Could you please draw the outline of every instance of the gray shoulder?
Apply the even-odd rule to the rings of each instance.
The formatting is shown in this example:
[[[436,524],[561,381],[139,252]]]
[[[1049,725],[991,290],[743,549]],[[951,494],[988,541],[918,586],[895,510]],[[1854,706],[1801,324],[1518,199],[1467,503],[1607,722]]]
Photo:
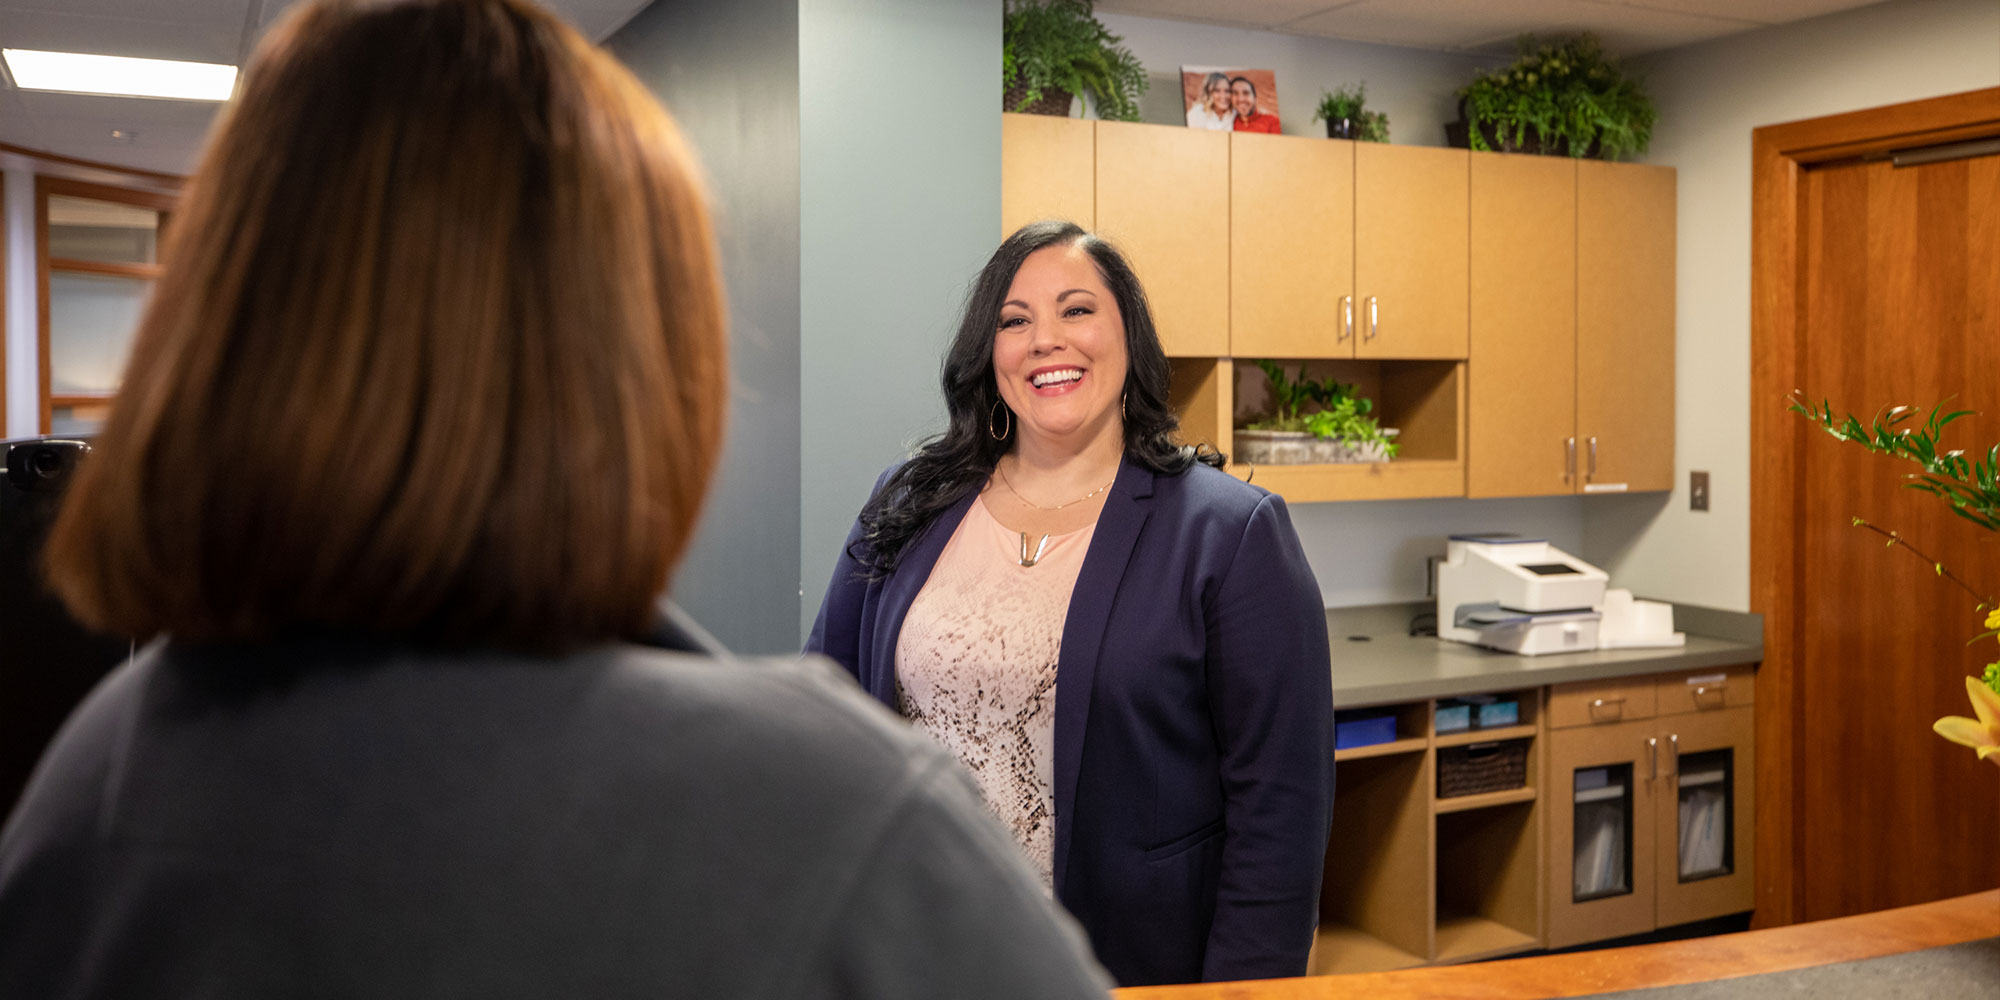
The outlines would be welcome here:
[[[647,727],[699,727],[717,751],[727,747],[774,764],[773,755],[787,757],[804,772],[825,768],[846,773],[867,772],[879,778],[921,766],[944,752],[872,699],[834,661],[818,656],[755,658],[708,657],[633,646],[617,646],[606,653],[606,708]]]

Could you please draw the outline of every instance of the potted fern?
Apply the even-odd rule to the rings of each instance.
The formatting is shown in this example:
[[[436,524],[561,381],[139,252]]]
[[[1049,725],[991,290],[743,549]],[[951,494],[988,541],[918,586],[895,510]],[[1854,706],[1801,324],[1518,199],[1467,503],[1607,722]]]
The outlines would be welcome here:
[[[1093,15],[1091,0],[1008,0],[1003,19],[1003,107],[1005,111],[1068,116],[1072,95],[1089,94],[1101,119],[1139,121],[1137,99],[1149,86],[1143,66]]]
[[[1652,103],[1637,80],[1625,75],[1617,63],[1604,54],[1596,37],[1586,34],[1540,43],[1531,34],[1520,37],[1516,61],[1500,71],[1480,73],[1460,92],[1460,120],[1446,125],[1448,143],[1458,148],[1614,159],[1646,150],[1656,116]]]

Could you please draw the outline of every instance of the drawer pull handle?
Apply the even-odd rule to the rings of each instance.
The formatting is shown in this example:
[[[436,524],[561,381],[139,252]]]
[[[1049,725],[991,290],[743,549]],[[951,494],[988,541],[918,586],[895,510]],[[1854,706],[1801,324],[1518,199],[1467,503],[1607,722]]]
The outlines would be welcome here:
[[[1657,779],[1659,775],[1658,762],[1658,741],[1656,737],[1648,737],[1647,742],[1650,774],[1649,779]]]
[[[1679,763],[1678,758],[1680,753],[1677,733],[1669,735],[1670,746],[1669,755],[1673,764],[1673,770],[1669,772],[1669,777],[1678,779]]]
[[[1590,715],[1595,719],[1600,709],[1612,708],[1616,711],[1611,714],[1613,719],[1622,718],[1623,707],[1626,700],[1622,695],[1609,698],[1597,698],[1592,700],[1589,707]]]
[[[1697,708],[1721,707],[1726,700],[1726,682],[1716,682],[1695,687],[1693,694],[1693,700]],[[1715,695],[1714,705],[1703,705],[1703,698],[1708,695]]]

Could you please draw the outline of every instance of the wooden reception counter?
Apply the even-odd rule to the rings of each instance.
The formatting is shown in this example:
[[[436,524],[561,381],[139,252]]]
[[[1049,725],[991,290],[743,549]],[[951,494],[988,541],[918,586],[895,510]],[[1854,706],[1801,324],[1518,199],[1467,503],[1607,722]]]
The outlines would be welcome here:
[[[1327,1000],[1358,997],[1383,1000],[1447,997],[1487,1000],[1543,1000],[1663,986],[1702,983],[1892,956],[2000,936],[2000,889],[1963,897],[1832,920],[1672,942],[1402,971],[1232,983],[1133,988],[1113,991],[1117,1000]]]

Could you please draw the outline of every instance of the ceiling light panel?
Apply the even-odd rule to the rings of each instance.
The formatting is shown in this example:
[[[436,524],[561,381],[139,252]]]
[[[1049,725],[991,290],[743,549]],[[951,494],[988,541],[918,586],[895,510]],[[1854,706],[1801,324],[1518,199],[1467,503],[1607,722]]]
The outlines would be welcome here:
[[[238,72],[235,66],[217,64],[16,49],[0,50],[16,85],[21,89],[118,96],[210,101],[228,100]]]

